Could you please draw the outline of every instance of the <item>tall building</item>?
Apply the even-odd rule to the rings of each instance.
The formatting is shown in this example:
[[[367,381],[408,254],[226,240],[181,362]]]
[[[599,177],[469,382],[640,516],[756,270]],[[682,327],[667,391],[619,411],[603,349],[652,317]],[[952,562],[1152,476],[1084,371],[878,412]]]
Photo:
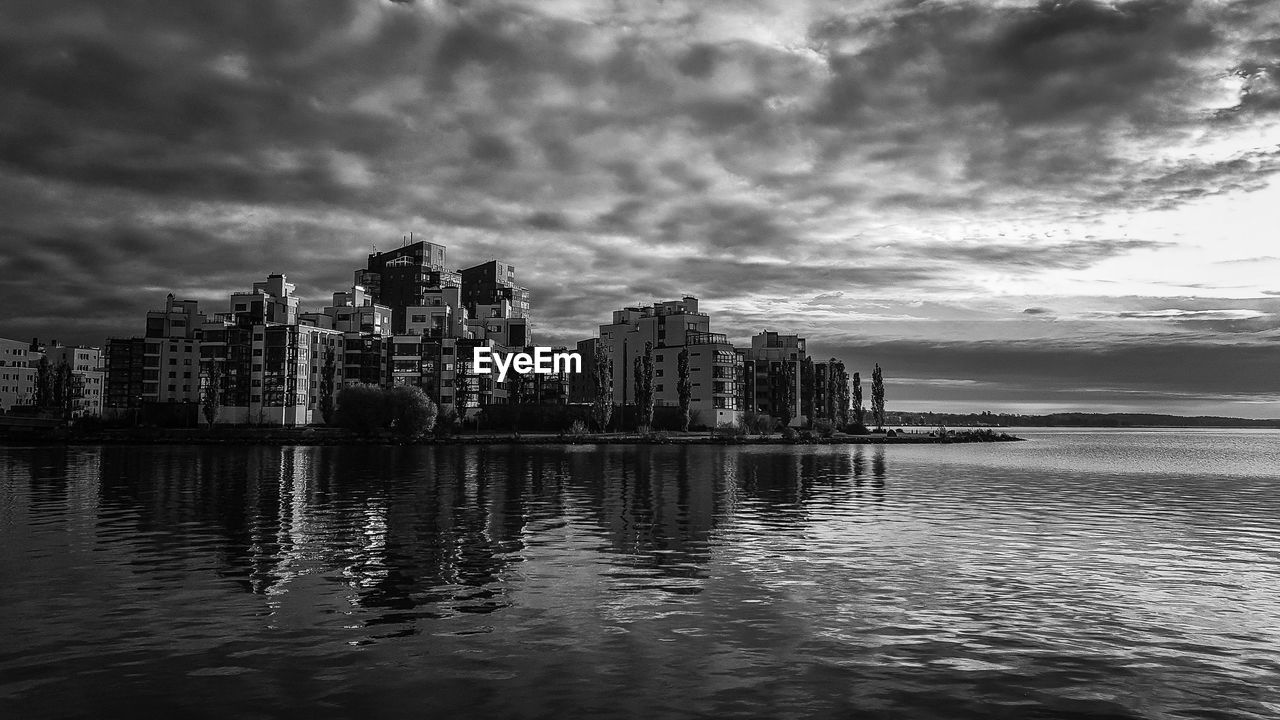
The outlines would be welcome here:
[[[695,424],[714,426],[741,420],[739,380],[742,366],[739,356],[723,334],[710,332],[710,316],[700,312],[697,298],[687,296],[679,300],[659,302],[651,306],[629,307],[614,311],[612,323],[600,325],[598,342],[604,345],[613,369],[613,396],[615,404],[626,406],[636,402],[634,383],[635,359],[643,355],[648,344],[653,355],[653,391],[656,406],[678,406],[679,357],[682,350],[688,352],[691,397],[690,408],[696,415]],[[592,363],[583,356],[584,369]]]
[[[101,363],[105,370],[102,391],[102,413],[109,417],[123,417],[130,413],[136,417],[145,409],[149,409],[149,418],[185,418],[188,423],[194,421],[196,404],[200,401],[200,339],[205,317],[194,300],[177,300],[171,292],[166,298],[164,308],[146,313],[143,337],[109,339]]]
[[[404,333],[406,328],[408,307],[428,305],[427,298],[432,292],[448,286],[461,287],[462,279],[460,273],[445,268],[446,248],[442,245],[421,240],[390,251],[371,253],[366,268],[355,271],[354,285],[365,289],[375,303],[389,307],[392,311],[392,333]]]
[[[254,284],[252,292],[231,293],[229,311],[204,324],[201,352],[201,378],[204,392],[210,392],[216,379],[220,399],[218,422],[278,425],[300,425],[318,420],[320,375],[326,371],[328,351],[334,351],[335,363],[345,361],[344,332],[332,326],[326,327],[306,323],[307,315],[299,313],[295,287],[282,274]],[[346,314],[343,322],[354,327],[364,320],[359,312]],[[383,307],[378,319],[369,318],[370,325],[380,325],[390,312]]]
[[[131,338],[109,338],[106,348],[104,361],[106,377],[106,387],[103,415],[109,417],[125,417],[128,413],[138,413],[142,408],[147,339],[140,337]]]
[[[516,284],[515,266],[495,260],[461,270],[462,302],[473,318],[479,318],[486,314],[480,309],[485,306],[499,306],[505,301],[510,304],[509,318],[527,318],[531,309],[529,289]]]
[[[454,406],[457,365],[463,341],[471,337],[467,324],[467,311],[462,307],[460,287],[452,285],[423,294],[421,303],[406,309],[406,325],[404,331],[393,336],[391,340],[391,381],[392,385],[407,384],[419,386],[443,408]]]
[[[148,312],[146,317],[142,403],[198,403],[200,399],[200,333],[206,317],[198,310],[198,302],[191,300],[178,300],[170,293],[162,310]]]

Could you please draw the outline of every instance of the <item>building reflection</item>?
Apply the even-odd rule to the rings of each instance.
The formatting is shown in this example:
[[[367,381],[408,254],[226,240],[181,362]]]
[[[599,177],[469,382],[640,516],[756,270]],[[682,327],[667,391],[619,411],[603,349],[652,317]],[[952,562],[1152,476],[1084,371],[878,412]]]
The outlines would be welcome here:
[[[248,447],[178,446],[37,449],[3,456],[9,476],[26,478],[33,514],[55,506],[67,517],[87,518],[84,532],[97,533],[97,541],[126,543],[137,573],[171,573],[213,569],[217,581],[262,598],[268,616],[285,618],[300,608],[326,607],[365,626],[386,626],[386,633],[412,632],[416,620],[501,611],[517,601],[521,564],[550,555],[570,543],[614,593],[631,595],[628,602],[661,601],[702,593],[721,534],[745,514],[776,529],[797,528],[814,521],[813,507],[849,498],[883,500],[887,471],[884,447],[654,446],[597,446]]]

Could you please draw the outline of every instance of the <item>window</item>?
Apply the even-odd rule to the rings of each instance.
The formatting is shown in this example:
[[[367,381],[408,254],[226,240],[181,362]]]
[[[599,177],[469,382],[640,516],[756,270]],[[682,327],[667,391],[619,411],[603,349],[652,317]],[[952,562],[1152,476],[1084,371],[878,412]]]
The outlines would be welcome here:
[[[170,365],[176,365],[177,363],[176,358],[169,358],[168,363]]]
[[[186,380],[187,379],[191,378],[191,372],[187,371],[188,372],[184,372],[183,376]]]
[[[176,373],[175,371],[171,371],[168,373],[168,377],[172,379],[172,378],[176,378]]]

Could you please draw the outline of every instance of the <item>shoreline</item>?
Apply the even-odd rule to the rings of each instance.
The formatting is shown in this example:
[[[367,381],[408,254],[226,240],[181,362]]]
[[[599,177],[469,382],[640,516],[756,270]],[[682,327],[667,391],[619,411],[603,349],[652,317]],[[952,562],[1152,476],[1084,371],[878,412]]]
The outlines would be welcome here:
[[[948,444],[1025,441],[1025,439],[994,430],[957,430],[954,435],[940,436],[923,433],[848,435],[840,434],[830,437],[805,437],[785,438],[778,434],[764,435],[711,435],[705,432],[591,433],[576,435],[543,432],[529,433],[497,432],[428,437],[418,440],[404,440],[387,435],[361,436],[330,428],[204,428],[198,429],[132,429],[33,435],[21,434],[0,438],[0,446],[13,445],[258,445],[281,446],[391,445],[400,446],[461,445],[832,445],[855,444]]]

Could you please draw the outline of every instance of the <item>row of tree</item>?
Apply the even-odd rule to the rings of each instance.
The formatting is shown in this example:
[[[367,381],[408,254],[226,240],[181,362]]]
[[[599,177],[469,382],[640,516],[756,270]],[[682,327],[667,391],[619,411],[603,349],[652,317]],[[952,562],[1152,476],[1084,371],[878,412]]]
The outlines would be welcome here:
[[[75,408],[75,401],[83,397],[83,386],[82,379],[76,376],[70,363],[65,360],[61,360],[55,364],[49,362],[48,357],[41,357],[37,365],[34,404],[38,408],[45,412],[56,413],[67,420],[71,418]]]
[[[840,426],[864,426],[866,418],[860,375],[855,372],[850,379],[842,361],[831,357],[820,402],[814,364],[810,357],[800,363],[802,404],[796,396],[796,365],[784,362],[780,397],[777,406],[780,422],[785,426],[791,423],[802,406],[810,409],[807,419],[810,425],[819,420],[828,420]],[[594,395],[591,417],[598,430],[604,431],[613,416],[613,365],[603,344],[597,342],[591,365]],[[643,353],[634,359],[633,378],[639,426],[643,428],[652,426],[655,401],[653,387],[654,367],[652,342],[646,342]],[[690,406],[692,397],[688,349],[680,349],[677,365],[677,392],[681,430],[687,431],[692,417]],[[884,388],[881,367],[876,363],[872,376],[871,418],[878,428],[884,425]]]

